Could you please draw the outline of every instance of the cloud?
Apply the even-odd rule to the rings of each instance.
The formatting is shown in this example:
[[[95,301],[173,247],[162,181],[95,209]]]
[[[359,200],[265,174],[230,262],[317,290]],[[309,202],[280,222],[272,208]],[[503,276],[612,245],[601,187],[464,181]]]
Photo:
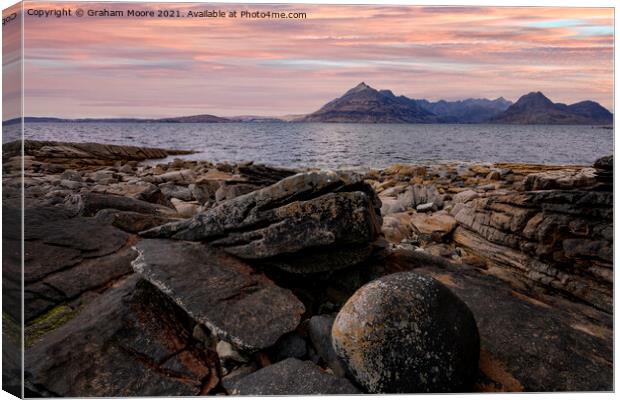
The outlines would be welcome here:
[[[196,113],[228,115],[253,114],[294,114],[312,111],[362,80],[376,86],[418,98],[506,97],[515,99],[525,92],[543,89],[558,101],[569,103],[587,98],[611,107],[613,87],[613,8],[444,7],[285,5],[201,5],[176,3],[175,10],[234,9],[307,12],[306,20],[180,18],[176,19],[106,18],[26,18],[26,44],[27,102],[31,114],[70,116],[151,116]],[[89,9],[125,9],[139,7],[153,11],[169,5],[162,4],[89,3]],[[69,3],[41,4],[35,8],[76,7]]]

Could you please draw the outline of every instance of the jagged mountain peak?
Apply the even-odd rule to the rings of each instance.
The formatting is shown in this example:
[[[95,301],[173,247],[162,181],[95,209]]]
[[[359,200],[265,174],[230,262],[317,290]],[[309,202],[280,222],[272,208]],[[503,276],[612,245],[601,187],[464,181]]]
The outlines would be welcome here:
[[[352,94],[368,90],[376,91],[377,90],[373,88],[368,85],[364,82],[359,83],[359,84],[348,91],[347,90],[346,94]]]
[[[540,91],[532,92],[525,95],[521,96],[515,104],[517,106],[523,105],[530,106],[545,106],[549,107],[554,105],[554,103]]]

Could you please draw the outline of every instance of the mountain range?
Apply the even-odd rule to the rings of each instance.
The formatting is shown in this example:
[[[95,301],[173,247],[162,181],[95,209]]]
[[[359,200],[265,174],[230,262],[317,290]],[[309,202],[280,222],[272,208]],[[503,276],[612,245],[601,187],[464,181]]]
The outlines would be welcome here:
[[[362,82],[339,97],[327,103],[317,111],[306,115],[279,117],[246,116],[232,117],[222,117],[206,114],[191,116],[154,119],[121,118],[67,119],[45,117],[26,117],[24,122],[76,122],[191,123],[262,122],[383,123],[486,123],[509,124],[563,124],[608,125],[613,123],[613,114],[596,102],[588,100],[569,105],[553,102],[541,92],[532,92],[520,97],[515,104],[501,97],[494,100],[484,99],[470,99],[455,101],[442,100],[434,102],[423,99],[414,99],[401,95],[397,96],[391,90],[377,90]],[[21,119],[5,120],[5,124],[18,123]]]
[[[397,123],[492,123],[515,124],[573,124],[604,125],[613,123],[613,115],[598,103],[591,101],[584,101],[570,105],[554,103],[540,92],[534,92],[524,95],[515,104],[501,97],[494,100],[482,99],[468,99],[460,101],[444,101],[432,102],[423,99],[417,100],[402,96],[397,96],[388,90],[377,90],[362,82],[342,96],[325,104],[322,108],[297,120],[306,122]]]

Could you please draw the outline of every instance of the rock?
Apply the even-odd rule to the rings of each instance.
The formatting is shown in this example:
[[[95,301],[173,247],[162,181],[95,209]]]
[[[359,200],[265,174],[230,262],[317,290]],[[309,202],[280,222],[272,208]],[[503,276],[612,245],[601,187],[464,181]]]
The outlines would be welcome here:
[[[260,186],[269,186],[285,178],[293,175],[297,173],[297,171],[289,169],[277,168],[251,163],[239,164],[236,169],[237,173],[248,181],[256,184]]]
[[[597,190],[613,191],[613,155],[609,156],[603,157],[595,161],[594,166],[597,170],[595,174],[596,175],[596,179],[599,184]]]
[[[210,333],[207,328],[200,324],[196,324],[192,332],[192,337],[203,344],[206,347],[216,347],[218,341],[216,337]]]
[[[132,174],[134,170],[132,166],[129,164],[124,164],[120,169],[119,167],[119,172],[127,174]]]
[[[497,181],[501,179],[501,175],[500,171],[495,170],[491,170],[486,177],[486,179],[494,181]]]
[[[85,218],[81,217],[67,218],[66,213],[62,218],[58,211],[42,207],[35,209],[25,209],[24,214],[25,221],[24,228],[24,239],[30,241],[39,240],[47,245],[64,247],[77,250],[87,257],[97,257],[112,253],[124,245],[128,239],[128,235],[124,232],[111,226],[103,224],[95,218]]]
[[[69,180],[64,179],[60,181],[60,186],[72,190],[77,190],[82,187],[82,184],[80,182]]]
[[[24,228],[24,317],[26,321],[32,320],[64,301],[80,294],[85,290],[100,287],[109,281],[129,272],[126,268],[128,264],[122,262],[123,247],[128,247],[130,236],[126,233],[95,218],[74,217],[66,210],[59,206],[52,207],[42,206],[28,199],[24,214],[25,223]],[[5,237],[7,245],[6,251],[10,251],[10,244],[14,241]],[[58,288],[41,280],[54,281],[58,283]],[[5,214],[6,223],[11,224],[10,214]],[[11,265],[11,261],[5,259],[7,268]],[[17,256],[17,265],[21,265],[20,256]],[[15,243],[19,243],[16,237]]]
[[[468,189],[458,193],[453,197],[453,202],[456,203],[466,203],[470,201],[479,197],[480,197],[478,193],[472,190]]]
[[[380,211],[382,216],[387,216],[393,214],[399,214],[404,212],[408,209],[404,202],[401,201],[397,198],[385,197],[381,196],[382,207]]]
[[[533,290],[549,290],[586,302],[603,310],[611,311],[613,294],[611,273],[613,261],[612,252],[613,196],[611,192],[583,190],[547,190],[528,192],[512,192],[502,195],[493,195],[466,203],[455,216],[459,225],[453,235],[454,241],[470,253],[484,259],[489,267],[489,272],[509,281],[518,287],[525,286]]]
[[[68,208],[72,209],[76,215],[87,216],[93,216],[102,209],[115,209],[121,211],[130,211],[145,214],[171,214],[173,211],[165,207],[129,197],[116,195],[92,193],[87,193],[75,194],[69,198],[65,202]]]
[[[24,270],[24,278],[26,282],[30,282],[38,280],[51,273],[69,267],[78,263],[83,259],[82,252],[78,249],[68,247],[48,245],[40,241],[24,241],[24,264],[26,267]]]
[[[189,218],[195,215],[198,211],[200,207],[197,203],[193,202],[186,202],[172,197],[171,201],[179,216],[185,218]]]
[[[192,201],[194,198],[189,188],[185,186],[177,185],[173,183],[166,183],[159,185],[161,191],[167,199],[175,198],[180,200],[187,201]]]
[[[444,211],[432,214],[425,214],[417,213],[412,215],[410,220],[412,225],[417,232],[418,233],[432,237],[434,240],[439,241],[454,230],[457,224],[456,219],[451,215]]]
[[[135,258],[136,254],[128,245],[122,249],[109,255],[93,259],[88,259],[83,261],[70,269],[50,274],[43,279],[43,283],[62,293],[68,299],[74,298],[86,291],[98,288],[115,279],[132,272],[131,261]]]
[[[406,212],[401,213],[389,214],[383,217],[382,231],[386,239],[387,240],[393,243],[399,243],[411,237],[412,233],[411,224],[411,215]]]
[[[180,240],[207,241],[229,253],[245,259],[258,259],[271,262],[275,265],[287,264],[289,270],[301,272],[308,271],[313,272],[351,266],[363,260],[369,254],[369,244],[377,238],[380,231],[381,219],[378,214],[379,202],[371,188],[363,182],[360,175],[322,171],[295,175],[266,188],[261,189],[225,202],[198,215],[191,219],[158,227],[142,233],[145,237],[167,237]],[[301,251],[307,251],[302,258],[293,256]],[[307,262],[306,255],[315,258],[316,262]],[[320,264],[331,259],[331,264]]]
[[[301,361],[293,358],[289,358],[228,383],[229,393],[233,395],[251,395],[255,396],[276,395],[299,395],[322,394],[355,394],[360,393],[349,381],[321,371],[318,367],[310,361]]]
[[[204,325],[222,340],[229,342],[242,351],[255,351],[272,346],[282,335],[295,329],[299,323],[301,314],[305,311],[303,305],[289,290],[278,287],[263,275],[258,273],[244,263],[215,249],[199,243],[169,240],[143,240],[136,245],[139,256],[133,263],[133,269],[169,296],[193,318]]]
[[[602,158],[597,159],[593,165],[594,168],[610,171],[613,171],[613,155],[609,155],[611,156],[600,157]]]
[[[171,204],[159,187],[151,183],[147,183],[141,191],[135,194],[136,199],[152,203],[163,205],[169,207],[171,206]]]
[[[585,168],[578,171],[564,170],[549,171],[527,175],[523,184],[523,189],[527,191],[534,190],[569,189],[583,188],[590,187],[596,184],[596,170],[593,168]]]
[[[45,339],[27,350],[24,359],[26,384],[40,392],[72,397],[161,396],[195,396],[203,393],[204,382],[217,380],[217,355],[197,348],[190,340],[191,334],[182,315],[182,311],[150,285],[137,279],[134,275],[113,288],[84,308],[79,314],[56,330],[48,334]]]
[[[301,359],[305,357],[307,353],[307,348],[306,341],[297,333],[293,332],[285,335],[280,338],[274,347],[273,352],[272,360],[276,362],[289,358],[294,358]]]
[[[68,180],[78,182],[82,182],[82,177],[80,173],[74,170],[65,170],[60,176],[61,180]]]
[[[433,210],[434,206],[434,203],[430,202],[432,203],[426,203],[416,206],[416,211],[421,212],[425,212]]]
[[[194,199],[200,204],[204,204],[209,201],[214,201],[216,197],[216,192],[220,185],[217,181],[203,180],[194,184],[190,184],[188,187]]]
[[[132,233],[137,233],[172,221],[172,219],[167,217],[150,214],[144,214],[131,211],[120,211],[113,209],[104,209],[97,212],[96,216],[94,217],[106,224],[110,224],[124,231]]]
[[[384,203],[381,209],[382,215],[387,215],[393,213],[399,213],[407,210],[411,208],[416,208],[422,205],[425,207],[439,209],[443,207],[443,196],[438,192],[437,188],[433,185],[428,186],[419,184],[416,184],[408,187],[405,191],[401,193],[394,199],[385,198],[382,194],[382,200]],[[430,206],[426,205],[430,203]]]
[[[472,387],[478,371],[479,339],[476,323],[469,308],[447,288],[436,280],[409,272],[389,275],[365,285],[354,294],[338,313],[332,329],[332,342],[336,353],[344,362],[358,383],[371,393],[410,393],[429,392],[433,393],[466,391]]]
[[[313,346],[317,353],[326,363],[336,376],[340,377],[344,377],[346,373],[346,368],[345,366],[337,355],[332,345],[332,328],[334,321],[333,317],[326,315],[318,315],[313,317],[309,320],[308,327],[308,333]]]
[[[47,141],[23,140],[24,155],[31,156],[37,161],[46,163],[50,173],[62,172],[69,166],[73,168],[96,165],[112,165],[119,160],[123,161],[134,160],[139,161],[150,159],[164,158],[176,154],[192,154],[194,151],[149,148],[132,146],[91,143],[75,143]],[[3,144],[3,154],[7,157],[21,156],[22,140]]]
[[[582,304],[566,300],[561,297],[520,293],[496,277],[479,273],[475,269],[450,266],[441,267],[428,264],[414,271],[441,281],[465,302],[474,314],[479,330],[481,347],[480,358],[480,374],[475,391],[526,392],[592,391],[608,391],[613,389],[613,319],[611,315]]]
[[[98,170],[100,171],[93,172],[90,176],[91,179],[99,184],[107,185],[112,184],[118,182],[118,175],[114,171],[108,170]]]
[[[245,194],[252,192],[260,188],[258,186],[253,184],[239,183],[235,183],[223,182],[220,186],[215,193],[215,200],[219,203],[224,201],[233,199]]]
[[[216,351],[222,363],[230,360],[239,363],[244,363],[248,362],[247,358],[243,356],[237,351],[233,347],[231,344],[225,341],[219,341],[216,346]]]
[[[192,183],[196,180],[194,172],[188,169],[182,169],[184,170],[173,171],[167,172],[160,175],[149,176],[144,178],[145,181],[157,184],[167,182],[182,185],[188,185]]]

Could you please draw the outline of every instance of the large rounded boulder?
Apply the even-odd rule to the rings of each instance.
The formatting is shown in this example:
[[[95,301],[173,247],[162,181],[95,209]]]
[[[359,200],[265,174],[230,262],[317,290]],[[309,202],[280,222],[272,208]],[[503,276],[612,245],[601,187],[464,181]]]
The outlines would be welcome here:
[[[355,380],[370,393],[383,393],[456,392],[469,390],[478,371],[479,348],[479,335],[473,315],[467,306],[445,286],[432,278],[409,272],[404,272],[386,276],[371,282],[359,289],[343,307],[337,316],[332,329],[332,344],[337,354],[344,362]]]

